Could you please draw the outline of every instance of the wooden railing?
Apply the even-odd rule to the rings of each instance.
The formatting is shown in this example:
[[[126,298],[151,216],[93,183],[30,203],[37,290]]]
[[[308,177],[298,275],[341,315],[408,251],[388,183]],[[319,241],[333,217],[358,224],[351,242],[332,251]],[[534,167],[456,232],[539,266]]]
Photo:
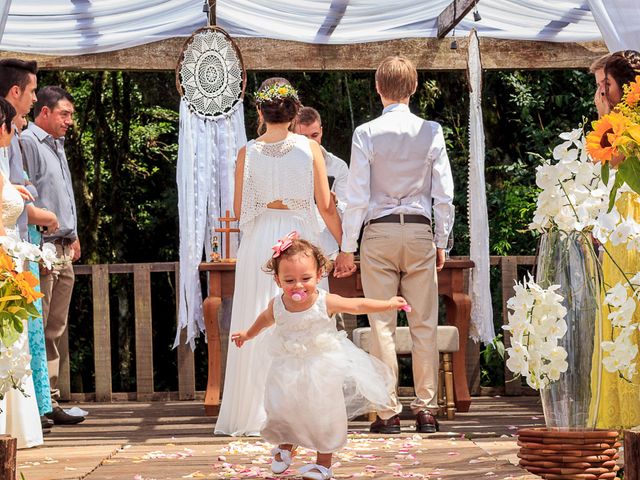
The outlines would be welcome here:
[[[152,323],[153,319],[151,305],[152,301],[151,274],[161,272],[173,272],[175,285],[179,284],[179,274],[178,263],[167,262],[161,263],[78,265],[73,268],[77,276],[91,275],[92,292],[95,392],[87,393],[70,392],[69,357],[61,358],[60,387],[62,398],[80,401],[92,401],[109,402],[115,400],[132,400],[143,401],[166,400],[189,400],[203,398],[204,392],[196,391],[194,354],[189,346],[184,344],[184,332],[181,337],[183,341],[177,349],[164,352],[154,352],[158,355],[177,355],[178,392],[155,392],[154,387],[154,379]],[[111,327],[109,277],[117,274],[133,274],[135,338],[136,392],[112,392],[111,343]],[[492,256],[490,265],[501,270],[502,311],[503,321],[507,318],[506,302],[513,292],[513,285],[519,277],[518,270],[520,266],[530,267],[535,264],[535,256]],[[520,393],[520,381],[512,381],[512,375],[505,369],[505,394],[516,395]],[[509,346],[509,336],[505,334],[505,346]],[[176,298],[176,322],[179,302]],[[66,333],[61,341],[68,342]]]

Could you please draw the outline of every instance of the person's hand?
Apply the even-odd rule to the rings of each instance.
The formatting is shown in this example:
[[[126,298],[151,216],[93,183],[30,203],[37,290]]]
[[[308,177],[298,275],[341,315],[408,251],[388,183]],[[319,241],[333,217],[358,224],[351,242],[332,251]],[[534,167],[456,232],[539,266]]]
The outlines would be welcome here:
[[[353,253],[340,252],[337,257],[335,261],[334,272],[334,277],[339,278],[343,278],[348,277],[354,273],[357,268],[355,264],[354,257]]]
[[[398,310],[402,307],[408,304],[406,300],[402,297],[398,296],[393,296],[395,297],[391,297],[388,301],[390,306],[388,310]]]
[[[59,223],[57,217],[55,213],[51,211],[47,211],[46,218],[46,222],[43,226],[47,227],[47,231],[46,233],[50,235],[51,234],[55,233],[59,228]]]
[[[81,256],[81,249],[79,239],[76,239],[69,247],[71,251],[72,257],[72,262],[74,262],[78,260]]]
[[[245,342],[249,340],[250,340],[250,338],[247,333],[247,331],[241,331],[239,332],[233,333],[231,336],[231,340],[235,343],[238,348],[242,347]]]
[[[602,87],[598,86],[594,96],[594,103],[596,107],[598,113],[598,117],[600,118],[609,113],[610,113],[611,109],[609,102],[607,98],[606,93]]]
[[[437,248],[436,251],[436,269],[438,272],[442,270],[444,266],[445,262],[445,249],[441,248]]]
[[[25,186],[17,184],[14,185],[15,188],[19,193],[23,199],[23,200],[32,202],[34,201],[34,197],[32,195]]]

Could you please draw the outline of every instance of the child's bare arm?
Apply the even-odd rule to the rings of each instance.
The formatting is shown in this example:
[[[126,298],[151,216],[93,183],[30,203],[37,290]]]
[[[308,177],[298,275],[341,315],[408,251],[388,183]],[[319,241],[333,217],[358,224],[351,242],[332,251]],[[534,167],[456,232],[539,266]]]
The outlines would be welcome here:
[[[258,317],[248,330],[234,333],[231,336],[232,341],[235,342],[236,346],[240,347],[247,341],[258,335],[262,330],[271,326],[276,322],[273,315],[273,300],[271,300],[268,306]]]
[[[387,300],[377,300],[365,298],[347,298],[334,294],[328,294],[326,298],[327,309],[329,314],[340,313],[361,314],[381,312],[389,310],[396,310],[408,304],[404,298],[397,296],[392,297]]]

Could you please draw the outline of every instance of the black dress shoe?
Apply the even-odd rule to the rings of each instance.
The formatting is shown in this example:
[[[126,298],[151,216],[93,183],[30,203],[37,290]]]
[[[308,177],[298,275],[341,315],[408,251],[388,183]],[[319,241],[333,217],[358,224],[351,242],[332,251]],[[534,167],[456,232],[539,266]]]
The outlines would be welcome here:
[[[390,418],[386,420],[382,420],[379,416],[376,416],[376,420],[370,425],[370,433],[391,434],[397,434],[401,433],[400,422],[399,415],[395,415]]]
[[[71,425],[83,422],[86,418],[83,416],[75,416],[67,414],[61,407],[55,407],[52,412],[45,414],[47,418],[53,421],[55,425]]]
[[[439,431],[439,424],[433,414],[429,410],[425,410],[418,413],[416,417],[416,432],[421,433],[434,433]]]
[[[43,415],[43,416],[40,417],[41,421],[41,426],[43,430],[45,429],[49,429],[54,426],[54,421],[50,419]]]

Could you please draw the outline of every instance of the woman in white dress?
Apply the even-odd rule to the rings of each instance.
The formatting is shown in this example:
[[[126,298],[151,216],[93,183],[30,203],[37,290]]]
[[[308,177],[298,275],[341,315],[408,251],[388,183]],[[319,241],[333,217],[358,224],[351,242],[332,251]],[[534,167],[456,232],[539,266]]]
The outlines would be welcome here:
[[[315,212],[316,205],[329,230],[340,245],[342,233],[339,216],[331,198],[323,156],[319,146],[316,142],[290,132],[289,127],[300,107],[297,93],[285,78],[272,78],[264,81],[255,96],[261,127],[267,127],[258,139],[250,141],[239,153],[236,166],[234,208],[242,235],[237,257],[235,288],[230,330],[247,330],[279,290],[270,275],[261,269],[271,257],[273,245],[291,231],[297,231],[302,238],[315,241],[320,229]],[[269,364],[263,340],[259,337],[241,351],[230,341],[228,352],[222,402],[215,430],[215,434],[258,436],[266,417],[263,404],[266,376]]]
[[[17,448],[29,448],[43,444],[43,437],[39,412],[36,399],[33,378],[29,374],[25,379],[22,386],[24,393],[12,388],[5,394],[5,398],[0,403],[0,434],[9,434],[17,439]],[[5,99],[0,98],[0,184],[2,188],[2,197],[0,205],[0,236],[10,236],[19,242],[20,239],[16,223],[24,208],[23,195],[30,196],[26,189],[19,190],[8,181],[9,169],[7,146],[9,146],[13,132],[12,121],[17,111]],[[24,322],[24,329],[16,343],[28,354],[29,345],[28,340],[27,322]]]

